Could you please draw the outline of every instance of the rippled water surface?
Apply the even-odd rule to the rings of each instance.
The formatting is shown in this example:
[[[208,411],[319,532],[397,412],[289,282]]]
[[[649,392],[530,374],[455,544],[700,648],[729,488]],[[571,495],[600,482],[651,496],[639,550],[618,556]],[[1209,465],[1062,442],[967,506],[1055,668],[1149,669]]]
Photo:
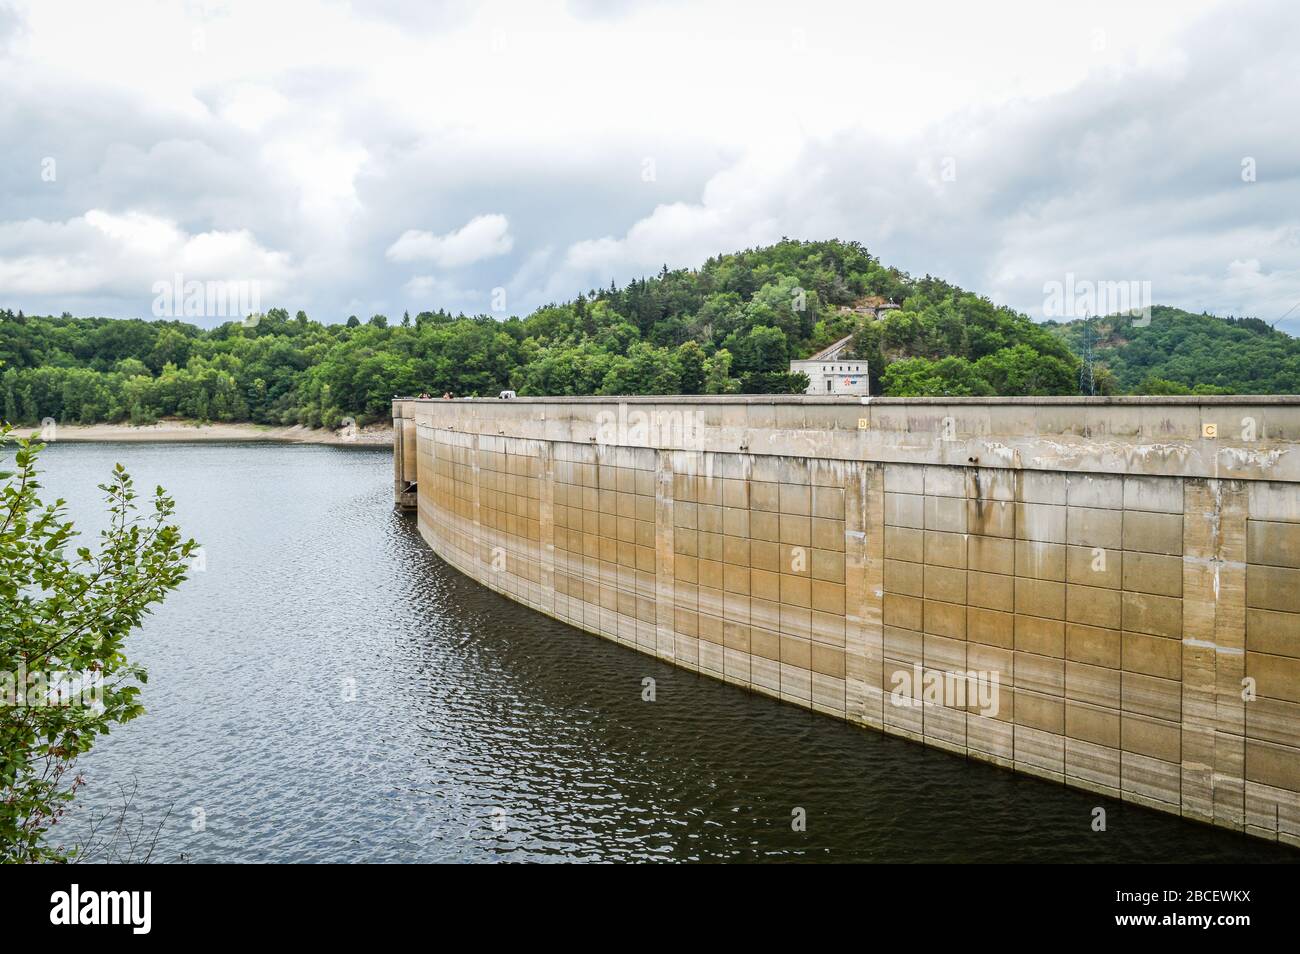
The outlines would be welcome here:
[[[150,667],[145,716],[113,733],[82,764],[89,782],[62,837],[73,841],[94,812],[112,810],[125,790],[136,790],[136,816],[160,830],[154,860],[231,861],[761,860],[910,861],[1208,861],[1297,860],[1288,849],[1106,800],[857,728],[673,668],[520,607],[457,574],[426,549],[411,518],[392,511],[391,458],[384,450],[266,445],[55,445],[44,453],[48,494],[64,496],[84,530],[98,527],[99,483],[120,460],[145,488],[161,482],[176,498],[183,529],[203,544],[206,564],[130,639],[130,652]],[[1108,810],[1106,833],[1089,829],[1096,804]],[[657,680],[657,702],[642,702],[642,679]],[[806,810],[807,831],[792,831],[792,811]]]

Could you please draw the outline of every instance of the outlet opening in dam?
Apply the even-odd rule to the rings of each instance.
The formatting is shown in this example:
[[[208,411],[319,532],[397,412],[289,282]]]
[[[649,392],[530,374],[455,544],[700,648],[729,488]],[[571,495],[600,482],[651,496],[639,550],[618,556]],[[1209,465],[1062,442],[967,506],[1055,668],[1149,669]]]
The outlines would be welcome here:
[[[662,661],[854,724],[1033,776],[1269,840],[1300,846],[1300,399],[1294,397],[865,399],[793,396],[394,400],[394,491],[398,507],[414,511],[421,538],[452,567],[514,601]]]

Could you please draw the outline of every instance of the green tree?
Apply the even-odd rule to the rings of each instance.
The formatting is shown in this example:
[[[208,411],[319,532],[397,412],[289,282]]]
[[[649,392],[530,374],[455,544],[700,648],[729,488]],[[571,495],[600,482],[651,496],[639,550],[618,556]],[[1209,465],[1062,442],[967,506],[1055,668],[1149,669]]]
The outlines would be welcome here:
[[[191,353],[191,343],[189,338],[175,328],[167,328],[159,334],[147,360],[148,367],[155,373],[159,372],[168,363],[181,367],[185,365]]]
[[[732,353],[735,370],[742,373],[767,372],[784,372],[788,370],[788,342],[785,334],[778,328],[760,325],[749,329],[745,334],[733,333],[724,343],[724,347]]]
[[[705,362],[705,371],[704,394],[722,394],[735,393],[740,390],[741,382],[730,375],[732,360],[730,352],[725,349],[720,349]]]
[[[1001,395],[1042,395],[1069,394],[1076,385],[1077,365],[1072,365],[1058,357],[1043,354],[1026,344],[1020,344],[1013,347],[1005,348],[977,360],[974,364],[975,372],[987,382],[993,393]]]
[[[890,364],[881,377],[886,396],[977,396],[993,394],[993,390],[969,361],[960,357],[951,356],[936,360],[920,357],[903,359]]]
[[[614,356],[598,393],[614,395],[659,394],[680,394],[680,383],[678,365],[672,359],[672,353],[647,342],[638,342],[629,349],[627,356]]]
[[[76,762],[100,737],[144,712],[138,695],[148,673],[125,656],[125,640],[149,611],[183,580],[196,544],[185,540],[172,520],[175,507],[160,487],[142,516],[132,480],[119,463],[104,485],[110,521],[95,550],[75,546],[77,536],[60,499],[49,505],[40,501],[37,461],[41,445],[23,440],[14,447],[13,471],[0,474],[0,673],[5,704],[0,707],[0,860],[15,862],[67,860],[68,850],[47,843],[47,837],[84,781],[75,771]],[[0,446],[8,444],[9,428],[0,429]]]
[[[679,394],[701,394],[705,383],[707,355],[696,341],[686,341],[676,349],[675,358],[678,370]]]
[[[1192,389],[1180,383],[1153,376],[1148,376],[1136,387],[1136,393],[1146,395],[1175,396],[1193,394]]]

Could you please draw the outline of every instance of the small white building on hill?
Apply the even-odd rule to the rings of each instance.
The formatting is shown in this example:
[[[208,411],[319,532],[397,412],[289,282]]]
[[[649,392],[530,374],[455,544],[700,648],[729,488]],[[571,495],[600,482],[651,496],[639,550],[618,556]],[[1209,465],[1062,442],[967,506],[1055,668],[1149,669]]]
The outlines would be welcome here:
[[[869,394],[868,364],[865,360],[840,358],[842,354],[848,351],[852,340],[851,334],[838,341],[807,359],[790,361],[790,373],[802,372],[807,374],[810,383],[806,393],[810,395],[850,395],[865,396]]]

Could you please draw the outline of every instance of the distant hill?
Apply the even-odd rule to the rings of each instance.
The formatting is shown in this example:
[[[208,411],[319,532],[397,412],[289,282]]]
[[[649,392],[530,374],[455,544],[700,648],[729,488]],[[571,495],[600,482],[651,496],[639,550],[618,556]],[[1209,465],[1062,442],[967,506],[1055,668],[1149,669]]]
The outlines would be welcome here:
[[[1074,353],[1085,357],[1090,351],[1099,393],[1166,394],[1300,394],[1300,341],[1256,318],[1222,318],[1206,314],[1196,314],[1169,307],[1154,306],[1148,325],[1125,315],[1045,324],[1067,342]]]
[[[454,315],[434,308],[390,321],[384,314],[327,324],[279,308],[205,330],[183,321],[29,316],[0,308],[0,420],[29,425],[48,417],[64,423],[149,422],[164,417],[333,427],[349,417],[361,424],[388,418],[393,394],[493,395],[510,387],[525,395],[791,393],[804,389],[807,378],[789,373],[789,362],[852,335],[852,356],[869,360],[872,394],[906,396],[1149,393],[1295,393],[1300,390],[1300,344],[1254,319],[1221,319],[1157,307],[1147,328],[1117,318],[1045,324],[932,276],[916,278],[882,263],[856,242],[784,240],[773,245],[712,257],[697,269],[668,270],[541,307],[524,317]]]

